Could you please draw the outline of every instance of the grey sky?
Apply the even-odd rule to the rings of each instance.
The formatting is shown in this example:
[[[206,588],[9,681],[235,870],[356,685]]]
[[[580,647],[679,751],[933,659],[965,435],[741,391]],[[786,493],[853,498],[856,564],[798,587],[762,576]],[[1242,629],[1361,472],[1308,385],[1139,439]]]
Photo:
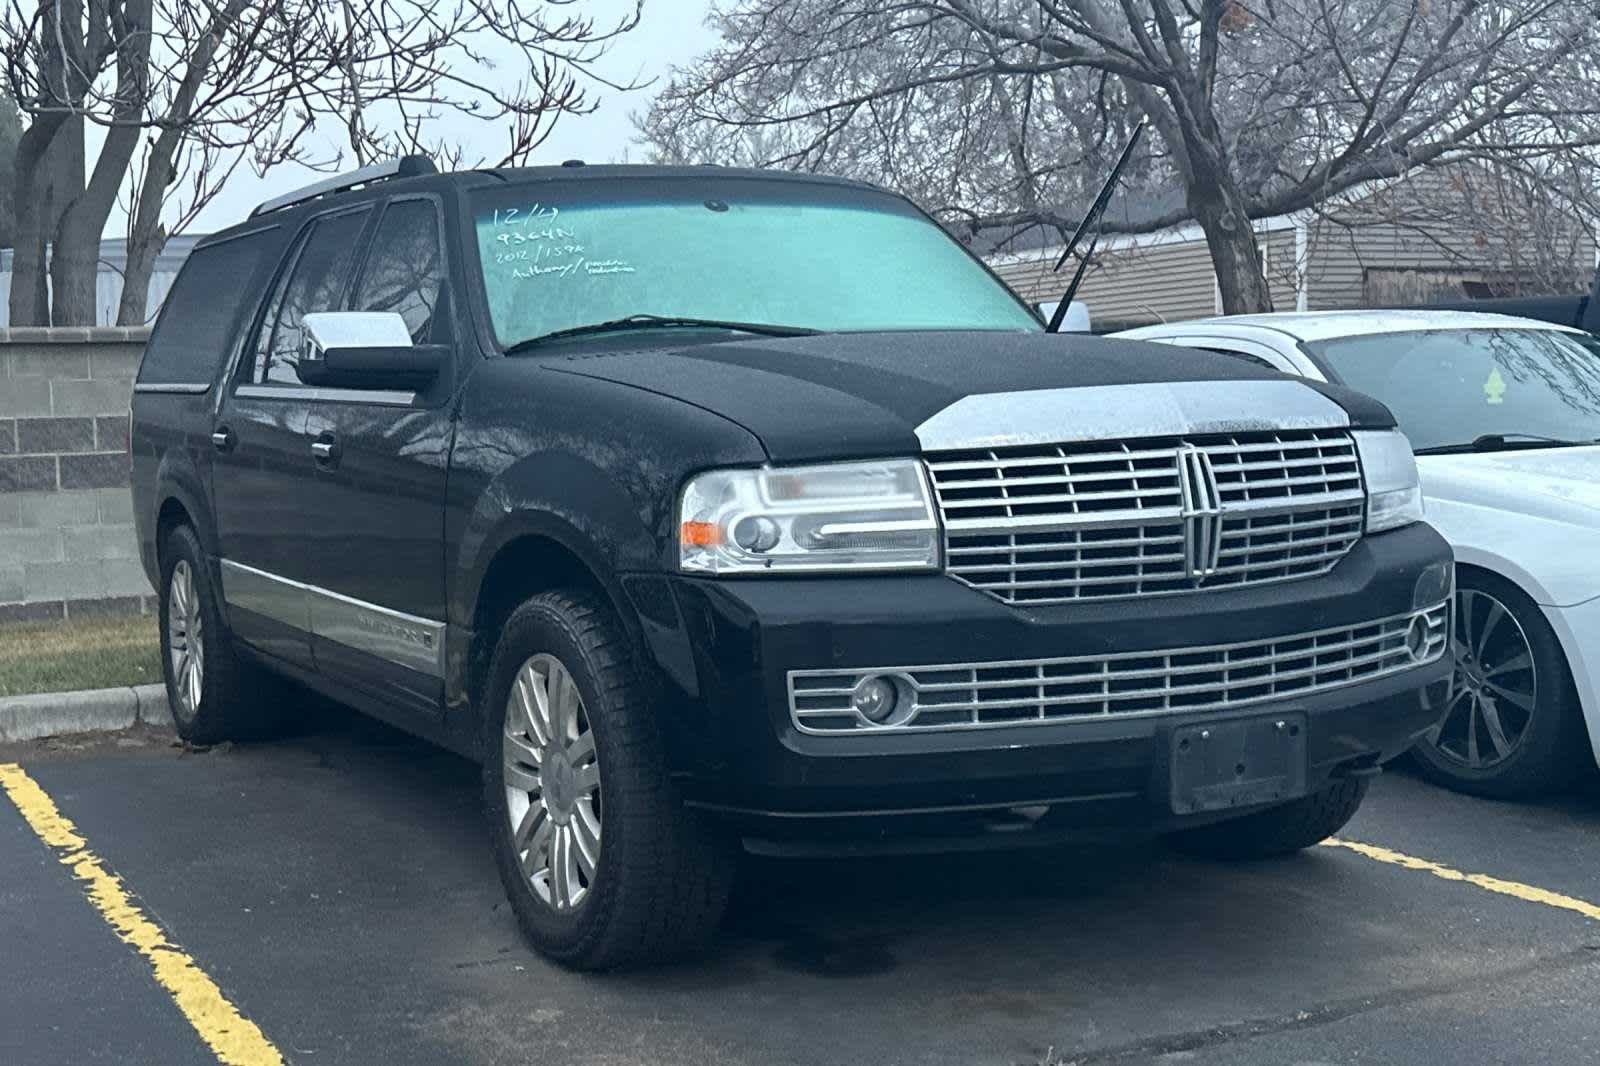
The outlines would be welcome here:
[[[585,117],[563,119],[538,154],[537,161],[559,161],[575,157],[597,162],[618,161],[630,152],[638,158],[630,113],[646,107],[672,65],[685,63],[712,45],[716,36],[703,25],[712,0],[646,0],[641,27],[617,42],[597,69],[607,77],[617,81],[658,79],[657,84],[632,93],[618,93],[593,85],[590,93],[600,104],[595,114]],[[220,195],[209,205],[189,231],[206,232],[237,222],[261,201],[324,176],[299,167],[283,166],[260,178],[242,165]],[[506,132],[480,125],[464,125],[471,133],[468,144],[482,144],[482,155],[488,155],[505,142]],[[122,237],[126,224],[125,216],[118,210],[108,222],[106,237]],[[590,0],[598,22],[603,23],[607,11],[617,9],[617,0]],[[330,158],[340,145],[332,134],[322,137],[318,145]],[[90,153],[98,149],[97,138],[91,133]]]

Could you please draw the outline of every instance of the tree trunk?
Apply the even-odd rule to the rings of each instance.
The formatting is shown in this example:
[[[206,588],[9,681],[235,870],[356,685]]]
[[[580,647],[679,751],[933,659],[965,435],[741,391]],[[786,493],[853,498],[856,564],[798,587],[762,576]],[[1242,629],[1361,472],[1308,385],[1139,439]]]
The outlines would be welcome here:
[[[1270,289],[1265,277],[1260,249],[1252,225],[1241,198],[1228,177],[1202,179],[1189,186],[1188,203],[1205,234],[1220,292],[1223,314],[1266,313],[1274,310]]]
[[[84,160],[81,119],[57,114],[36,117],[19,140],[13,171],[16,211],[11,284],[8,299],[9,322],[14,326],[45,326],[50,324],[49,288],[47,282],[47,244],[59,218],[61,207],[82,188]]]
[[[108,212],[96,222],[93,209],[84,207],[81,194],[64,212],[56,230],[52,244],[49,267],[52,301],[52,324],[64,326],[92,326],[98,324],[96,293],[101,230]]]
[[[14,170],[14,188],[18,207],[8,303],[9,322],[13,327],[47,325],[49,312],[45,268],[47,221],[50,206],[47,199],[48,183],[44,181],[46,140],[42,147],[30,142],[30,135],[38,131],[39,123],[37,119],[23,135],[19,143]]]
[[[165,117],[166,122],[149,150],[146,167],[131,213],[126,263],[117,319],[118,325],[142,325],[146,317],[149,284],[155,262],[170,235],[160,219],[168,191],[178,176],[175,161],[186,136],[194,101],[205,75],[209,71],[223,33],[237,22],[247,0],[230,0],[190,53],[187,69]],[[205,167],[204,155],[198,165]]]
[[[158,223],[152,231],[130,232],[127,247],[127,258],[117,316],[116,324],[128,326],[146,325],[150,283],[156,260],[165,246],[168,235],[165,227]]]
[[[160,218],[168,187],[177,175],[172,161],[182,138],[175,127],[164,129],[151,149],[130,222],[128,233],[127,255],[117,319],[118,325],[143,325],[146,319],[149,285],[156,259],[164,247],[168,233]]]
[[[1215,58],[1209,63],[1202,62],[1200,71],[1181,71],[1178,85],[1166,93],[1172,113],[1165,127],[1157,121],[1165,136],[1168,126],[1181,136],[1187,163],[1185,179],[1187,205],[1205,234],[1225,315],[1273,312],[1272,296],[1264,274],[1261,252],[1228,153],[1228,142],[1215,112],[1212,81]],[[1205,6],[1210,18],[1223,12],[1216,0],[1210,0]],[[1215,22],[1202,25],[1202,52],[1207,51],[1207,28],[1214,30]]]
[[[84,191],[67,205],[58,224],[50,264],[53,322],[58,325],[92,326],[97,324],[96,287],[101,236],[140,138],[147,88],[152,0],[129,0],[123,11],[124,33],[118,44],[117,87],[120,100],[113,114],[118,124],[110,126]]]

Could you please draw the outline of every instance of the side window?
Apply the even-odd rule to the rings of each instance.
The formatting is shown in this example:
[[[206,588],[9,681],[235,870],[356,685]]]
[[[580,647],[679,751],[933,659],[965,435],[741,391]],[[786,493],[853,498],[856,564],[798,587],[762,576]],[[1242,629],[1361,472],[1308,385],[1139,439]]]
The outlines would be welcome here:
[[[445,276],[435,204],[427,200],[403,200],[387,206],[374,237],[352,304],[352,310],[400,313],[415,343],[426,343],[431,337],[435,312],[438,307]]]
[[[263,230],[197,249],[188,257],[166,299],[140,369],[138,380],[146,384],[211,384],[220,362],[232,353],[235,338],[234,325],[247,299],[258,290],[255,278],[278,236],[273,230]]]
[[[301,340],[300,322],[307,313],[340,309],[357,248],[357,244],[369,211],[359,210],[314,221],[302,245],[296,262],[274,295],[258,338],[253,382],[300,385],[295,368]]]

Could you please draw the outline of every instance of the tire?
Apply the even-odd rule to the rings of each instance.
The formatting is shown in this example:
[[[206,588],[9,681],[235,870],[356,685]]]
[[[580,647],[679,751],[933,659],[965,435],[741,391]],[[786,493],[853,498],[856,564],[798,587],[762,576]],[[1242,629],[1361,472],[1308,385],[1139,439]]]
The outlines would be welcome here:
[[[1526,798],[1571,786],[1590,750],[1570,671],[1556,636],[1540,608],[1516,586],[1493,573],[1459,567],[1454,619],[1457,672],[1439,720],[1413,751],[1415,765],[1426,778],[1445,787],[1480,796],[1505,799]]]
[[[1231,820],[1173,834],[1170,841],[1178,850],[1202,857],[1231,860],[1255,860],[1286,856],[1316,845],[1341,830],[1360,808],[1368,789],[1367,779],[1340,779],[1320,791],[1279,806]]]
[[[191,745],[206,746],[229,740],[257,739],[279,730],[288,719],[291,696],[286,685],[259,668],[238,659],[221,612],[219,592],[194,529],[181,524],[167,533],[160,546],[159,625],[163,673],[169,705],[178,735]],[[192,653],[198,645],[198,660]]]
[[[665,961],[694,951],[714,932],[727,906],[735,866],[733,848],[683,805],[669,776],[657,715],[661,694],[641,676],[614,613],[599,597],[584,591],[551,591],[532,598],[514,611],[499,637],[485,686],[484,799],[493,855],[518,923],[532,947],[558,963],[578,970],[605,970]]]

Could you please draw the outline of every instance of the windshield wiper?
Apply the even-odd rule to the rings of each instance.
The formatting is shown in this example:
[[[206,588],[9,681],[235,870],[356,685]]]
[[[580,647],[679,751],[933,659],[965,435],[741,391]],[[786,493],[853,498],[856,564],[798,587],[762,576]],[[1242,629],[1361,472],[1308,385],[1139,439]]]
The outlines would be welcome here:
[[[1132,132],[1117,162],[1053,268],[1058,273],[1087,231],[1096,226],[1096,231],[1089,247],[1082,257],[1070,285],[1059,301],[1046,327],[1046,332],[1054,333],[1060,332],[1074,297],[1080,286],[1090,261],[1098,245],[1099,233],[1097,229],[1100,217],[1106,208],[1122,173],[1145,130],[1148,120],[1142,118]]]
[[[1528,433],[1493,433],[1480,435],[1470,442],[1434,446],[1415,450],[1417,455],[1454,454],[1507,450],[1520,447],[1575,447],[1592,445],[1600,442],[1596,440],[1573,440]]]
[[[557,330],[519,341],[505,349],[505,355],[514,355],[560,339],[611,332],[660,328],[705,328],[781,337],[814,335],[822,331],[806,327],[675,316],[666,316],[641,313],[615,319]]]

